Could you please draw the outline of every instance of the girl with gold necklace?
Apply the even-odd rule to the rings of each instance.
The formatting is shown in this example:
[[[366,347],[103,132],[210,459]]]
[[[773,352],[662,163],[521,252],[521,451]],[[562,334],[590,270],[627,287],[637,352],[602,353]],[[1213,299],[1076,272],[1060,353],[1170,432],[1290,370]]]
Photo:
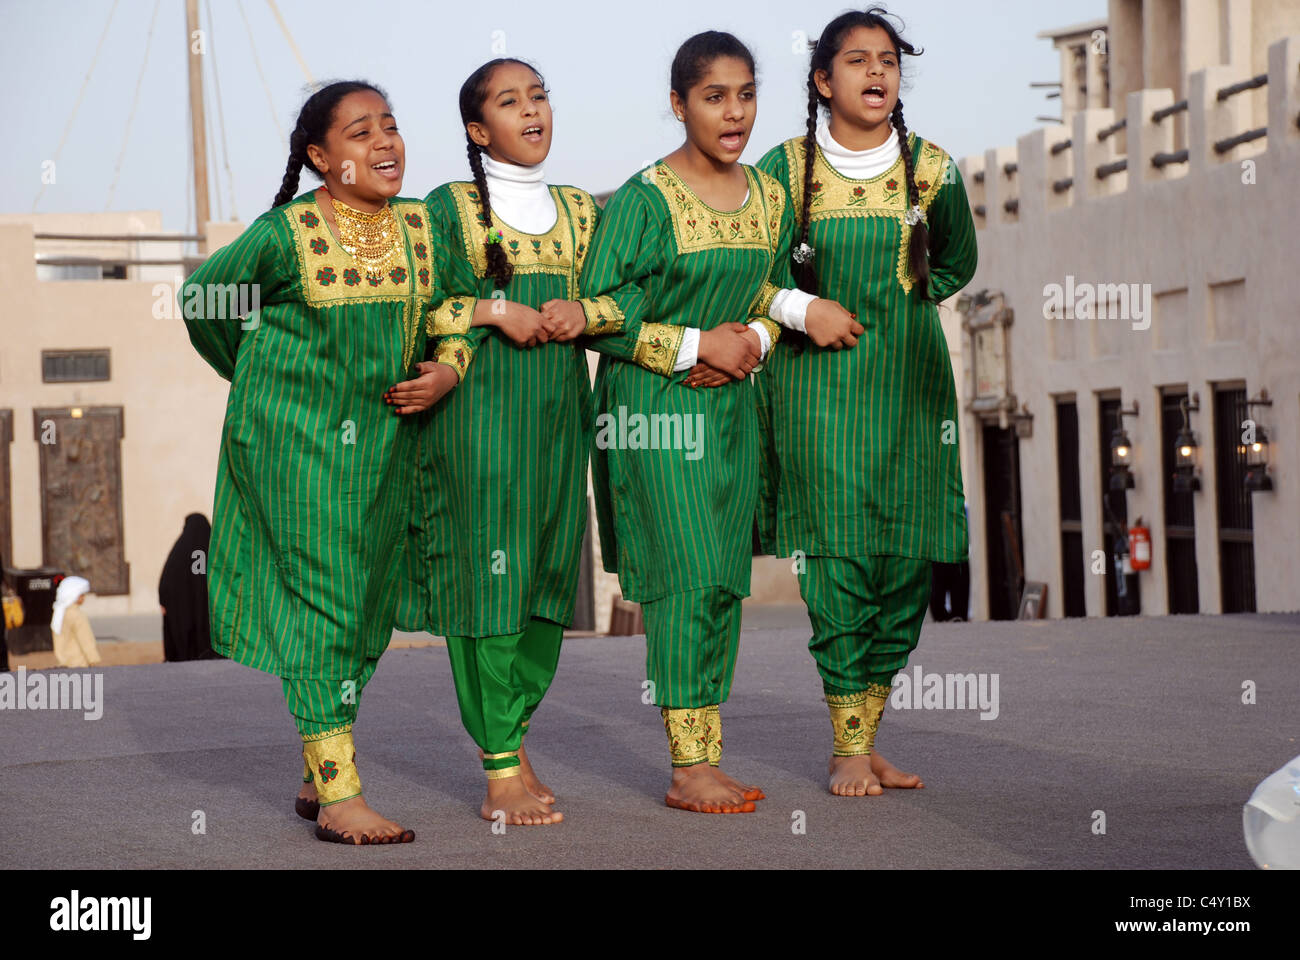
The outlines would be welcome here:
[[[351,732],[361,694],[391,636],[415,453],[415,427],[408,415],[426,409],[457,381],[455,372],[440,364],[418,362],[425,348],[424,315],[439,295],[432,264],[432,244],[424,203],[400,198],[405,149],[385,94],[368,83],[329,84],[306,100],[291,137],[289,163],[272,209],[257,219],[236,241],[214,253],[191,277],[183,294],[184,315],[195,348],[231,386],[220,451],[208,569],[213,648],[233,660],[278,675],[302,739],[304,770],[295,811],[316,823],[320,840],[358,844],[409,842],[415,835],[369,807],[362,795]],[[223,292],[242,288],[254,295],[257,308],[243,319],[224,309]],[[324,181],[322,188],[294,197],[304,166]]]

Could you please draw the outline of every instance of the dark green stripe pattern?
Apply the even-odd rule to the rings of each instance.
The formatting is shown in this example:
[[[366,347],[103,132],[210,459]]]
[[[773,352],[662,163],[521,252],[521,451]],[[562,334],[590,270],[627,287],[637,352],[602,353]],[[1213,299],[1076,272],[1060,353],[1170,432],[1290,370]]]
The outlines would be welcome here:
[[[239,320],[208,315],[206,303],[186,319],[192,342],[219,374],[232,380],[221,442],[208,569],[213,647],[240,663],[286,677],[337,680],[359,676],[367,659],[379,657],[388,644],[405,541],[415,447],[415,426],[394,415],[383,399],[384,390],[410,375],[403,365],[404,341],[413,317],[422,317],[431,299],[420,291],[395,300],[347,299],[321,306],[308,305],[284,208],[277,208],[258,218],[238,240],[211,255],[190,279],[189,284],[258,284],[261,308],[255,327],[241,331]],[[404,226],[408,275],[416,275],[410,232]],[[308,193],[290,203],[290,210],[315,208]],[[416,355],[423,353],[423,325],[416,322]]]
[[[957,397],[951,363],[936,304],[964,286],[974,273],[977,259],[975,232],[961,176],[948,160],[949,172],[926,213],[932,235],[930,301],[922,300],[915,285],[907,292],[897,279],[899,248],[910,232],[898,216],[849,211],[812,221],[809,243],[815,250],[820,295],[856,313],[867,332],[851,350],[818,349],[809,339],[800,353],[785,338],[778,344],[760,381],[762,418],[770,429],[764,463],[764,504],[758,515],[765,548],[776,553],[848,557],[883,554],[950,562],[964,560],[968,551],[957,429]],[[783,144],[766,153],[758,165],[785,184],[790,184],[790,157]],[[913,149],[919,157],[923,141],[917,137]]]
[[[465,338],[477,346],[462,383],[419,419],[418,475],[411,512],[411,561],[405,573],[398,617],[399,626],[446,636],[479,637],[520,633],[534,617],[568,625],[572,620],[583,539],[587,523],[586,470],[592,423],[591,392],[584,352],[576,340],[521,349],[493,327],[472,327]],[[445,297],[492,299],[495,288],[493,280],[477,275],[466,254],[455,200],[447,184],[426,197],[441,288]],[[550,299],[571,299],[577,282],[569,273],[517,271],[504,293],[506,299],[538,309]]]

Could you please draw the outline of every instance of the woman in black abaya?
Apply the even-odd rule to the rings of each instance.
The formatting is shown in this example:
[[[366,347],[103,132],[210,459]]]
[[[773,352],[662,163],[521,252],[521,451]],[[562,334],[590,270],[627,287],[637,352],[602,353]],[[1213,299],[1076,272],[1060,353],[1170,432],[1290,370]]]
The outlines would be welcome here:
[[[211,650],[209,632],[209,615],[206,567],[211,527],[204,514],[192,513],[186,517],[184,529],[165,562],[159,585],[159,602],[163,610],[164,655],[166,661],[177,661],[215,658],[220,655]]]

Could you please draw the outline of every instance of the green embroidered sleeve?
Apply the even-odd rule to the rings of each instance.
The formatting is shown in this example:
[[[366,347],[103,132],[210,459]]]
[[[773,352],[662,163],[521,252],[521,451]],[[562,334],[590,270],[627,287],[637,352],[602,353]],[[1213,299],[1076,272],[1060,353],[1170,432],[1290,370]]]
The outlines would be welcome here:
[[[478,299],[475,294],[478,283],[473,266],[462,254],[464,247],[457,207],[446,184],[431,192],[425,200],[430,222],[434,260],[440,287],[448,296],[433,305],[425,322],[434,361],[450,364],[463,380],[476,348],[490,333],[490,327],[470,326]]]
[[[638,365],[665,376],[671,376],[685,328],[645,321],[651,313],[645,289],[647,279],[661,266],[663,217],[651,202],[646,189],[635,177],[616,192],[605,208],[582,273],[581,284],[584,307],[590,323],[600,315],[602,304],[606,311],[618,313],[617,328],[605,335],[585,337],[583,343],[586,348]]]
[[[257,322],[245,308],[251,304],[259,306],[285,297],[292,287],[285,266],[290,256],[287,240],[276,226],[283,212],[277,209],[258,218],[233,242],[212,253],[189,278],[182,289],[179,303],[192,343],[201,356],[225,379],[231,380],[234,374],[238,350],[243,330],[253,328]]]
[[[961,290],[974,276],[978,261],[976,232],[964,184],[955,163],[948,157],[939,189],[928,210],[928,218],[932,241],[930,260],[930,294],[937,303]]]

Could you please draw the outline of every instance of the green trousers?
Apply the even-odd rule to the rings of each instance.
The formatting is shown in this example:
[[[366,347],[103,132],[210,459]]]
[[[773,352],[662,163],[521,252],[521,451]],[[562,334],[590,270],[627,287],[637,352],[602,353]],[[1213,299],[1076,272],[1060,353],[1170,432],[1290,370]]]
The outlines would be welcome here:
[[[800,577],[800,591],[809,612],[813,633],[809,646],[814,657],[827,695],[840,696],[860,693],[874,685],[891,686],[894,675],[906,665],[910,653],[916,647],[929,598],[931,582],[931,563],[927,560],[884,555],[853,557],[807,557],[805,571]]]
[[[724,703],[729,695],[738,656],[742,598],[724,588],[712,587],[670,594],[642,604],[647,640],[647,677],[651,682],[654,701],[659,706],[674,709],[688,709]]]
[[[498,770],[520,765],[515,754],[521,745],[524,729],[545,695],[554,677],[563,636],[563,628],[559,623],[533,617],[524,631],[512,634],[482,637],[447,637],[447,645],[462,721],[467,731],[485,755],[483,765],[486,770]]]
[[[304,678],[282,678],[282,687],[288,707],[294,717],[300,735],[304,737],[317,736],[328,731],[352,726],[356,719],[362,690],[372,677],[378,663],[378,658],[368,658],[363,661],[360,674],[351,678],[308,679]]]

